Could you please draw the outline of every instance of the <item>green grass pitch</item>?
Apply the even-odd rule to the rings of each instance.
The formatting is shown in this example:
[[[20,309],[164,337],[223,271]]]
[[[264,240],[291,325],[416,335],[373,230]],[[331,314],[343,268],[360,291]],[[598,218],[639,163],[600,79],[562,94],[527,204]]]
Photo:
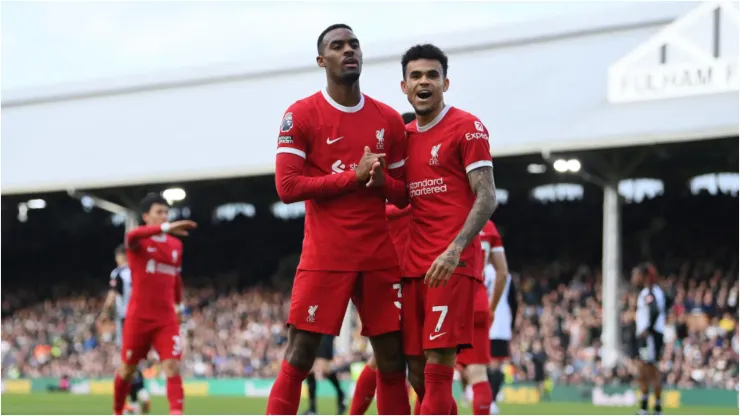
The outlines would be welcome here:
[[[112,414],[112,397],[100,395],[89,395],[47,394],[39,394],[3,394],[0,403],[0,413],[21,415],[30,414],[42,415],[47,414],[74,415]],[[188,397],[185,403],[185,414],[214,414],[264,414],[267,398],[225,397]],[[590,404],[578,403],[552,403],[545,402],[534,405],[501,405],[502,415],[524,414],[577,415],[620,414],[624,415],[635,414],[637,409],[626,407],[597,407]],[[738,414],[737,409],[702,407],[682,407],[678,409],[667,409],[664,414],[688,414],[701,415]],[[319,400],[318,406],[321,414],[336,414],[336,401],[328,398]],[[168,414],[168,408],[165,397],[154,397],[152,403],[152,414]],[[471,408],[460,407],[460,414],[471,414]],[[374,404],[367,414],[377,414]],[[301,405],[299,412],[305,410],[305,400]]]

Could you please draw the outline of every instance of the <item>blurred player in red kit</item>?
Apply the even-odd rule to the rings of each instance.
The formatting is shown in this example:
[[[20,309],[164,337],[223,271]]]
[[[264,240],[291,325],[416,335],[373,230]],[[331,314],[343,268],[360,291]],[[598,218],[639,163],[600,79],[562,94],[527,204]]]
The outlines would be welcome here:
[[[473,307],[476,290],[482,278],[480,270],[480,241],[477,237],[496,208],[495,191],[487,130],[478,118],[462,110],[445,105],[443,96],[449,85],[447,75],[448,59],[440,49],[432,45],[418,45],[409,49],[402,58],[403,79],[401,86],[417,116],[417,120],[407,125],[407,138],[405,178],[411,210],[409,242],[403,264],[403,293],[402,324],[405,352],[409,361],[409,381],[422,401],[421,414],[449,414],[457,410],[452,394],[452,385],[457,349],[472,346],[474,318]],[[370,176],[373,186],[383,185],[386,180],[382,169],[374,169]]]
[[[145,224],[128,232],[125,239],[126,251],[131,272],[132,292],[123,328],[122,361],[114,379],[114,414],[122,414],[132,377],[140,360],[145,358],[152,346],[158,354],[167,380],[167,396],[171,414],[182,414],[184,395],[180,370],[180,360],[182,345],[179,329],[179,314],[182,308],[182,282],[180,274],[183,251],[182,241],[172,236],[187,236],[189,230],[197,226],[195,222],[186,220],[168,223],[169,205],[163,197],[157,194],[149,194],[141,202],[142,217]]]
[[[490,246],[489,262],[484,269],[485,283],[489,293],[494,293],[490,307],[492,320],[492,324],[489,330],[489,351],[491,359],[488,371],[488,378],[492,393],[492,401],[490,405],[489,414],[498,414],[499,410],[496,403],[497,397],[505,378],[501,370],[502,366],[510,357],[510,342],[514,328],[518,306],[517,289],[509,273],[507,260],[501,236],[493,223],[486,227],[486,235],[481,237],[483,243]],[[494,294],[501,293],[498,297]]]
[[[360,415],[365,414],[374,397],[376,388],[376,372],[377,368],[374,357],[371,357],[361,373],[356,383],[350,410],[350,415]],[[388,203],[386,206],[386,215],[393,243],[399,260],[399,264],[402,263],[408,241],[410,215],[410,206],[401,209],[392,204]],[[415,113],[404,113],[402,117],[405,124],[415,120]],[[400,281],[397,286],[400,290]]]
[[[349,26],[340,23],[326,28],[317,39],[317,65],[326,70],[327,88],[291,105],[284,114],[279,133],[276,161],[276,188],[283,203],[305,201],[306,209],[303,249],[293,286],[289,316],[288,346],[280,371],[269,396],[266,412],[270,414],[296,414],[299,405],[302,382],[312,367],[323,334],[338,335],[350,298],[354,302],[363,324],[362,333],[370,338],[379,370],[377,376],[378,408],[379,414],[409,414],[409,405],[405,385],[405,364],[402,351],[399,314],[400,302],[400,270],[385,216],[385,200],[400,204],[406,200],[404,185],[401,180],[404,150],[405,128],[400,115],[388,106],[361,93],[359,83],[362,64],[362,52],[359,41]],[[382,188],[367,186],[373,165],[390,177]]]
[[[493,222],[488,220],[479,235],[481,250],[479,269],[485,280],[477,285],[474,304],[474,316],[473,343],[472,348],[462,350],[457,357],[457,364],[462,370],[463,393],[465,394],[467,385],[471,384],[473,393],[473,413],[479,415],[489,414],[490,407],[493,400],[492,386],[489,382],[487,368],[491,361],[489,333],[495,307],[498,303],[506,287],[506,271],[501,278],[494,279],[493,271],[502,268],[506,269],[506,260],[503,254],[503,248],[500,235]]]

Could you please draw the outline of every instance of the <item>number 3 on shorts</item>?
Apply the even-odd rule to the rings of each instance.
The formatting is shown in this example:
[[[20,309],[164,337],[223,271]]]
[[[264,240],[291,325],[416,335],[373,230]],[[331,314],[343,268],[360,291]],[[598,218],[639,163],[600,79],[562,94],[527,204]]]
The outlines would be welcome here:
[[[179,356],[182,351],[182,343],[181,338],[179,335],[175,335],[172,337],[173,343],[172,355],[176,357]]]
[[[434,332],[440,332],[442,326],[448,312],[448,306],[444,305],[446,306],[433,306],[432,309],[433,312],[441,312],[436,325],[435,328]]]

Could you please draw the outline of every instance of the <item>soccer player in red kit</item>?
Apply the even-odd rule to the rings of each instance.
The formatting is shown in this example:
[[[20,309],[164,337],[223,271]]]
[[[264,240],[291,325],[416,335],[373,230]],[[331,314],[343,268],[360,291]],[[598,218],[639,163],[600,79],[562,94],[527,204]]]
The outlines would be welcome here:
[[[395,179],[402,176],[405,130],[401,116],[388,106],[361,93],[359,84],[362,62],[362,53],[359,41],[349,26],[340,23],[324,30],[318,38],[318,66],[326,70],[327,88],[291,105],[284,114],[279,134],[276,161],[276,187],[281,200],[286,203],[305,201],[306,209],[303,249],[292,291],[288,323],[288,345],[280,371],[270,393],[266,413],[271,414],[296,414],[299,405],[302,382],[313,365],[322,334],[338,335],[350,298],[354,302],[363,324],[362,333],[370,338],[379,370],[377,376],[378,410],[380,414],[409,414],[409,405],[405,385],[405,364],[402,351],[399,314],[400,300],[400,271],[385,215],[386,199],[394,203],[406,200],[403,182]],[[384,188],[368,187],[370,172],[375,164],[390,176]]]
[[[167,396],[171,414],[182,414],[184,395],[180,370],[180,360],[182,345],[179,329],[179,314],[182,298],[182,283],[180,273],[183,251],[181,241],[173,236],[187,236],[189,230],[197,226],[195,222],[186,220],[168,223],[169,203],[159,194],[149,194],[142,200],[141,207],[145,224],[128,232],[125,239],[126,251],[132,279],[132,292],[123,328],[122,361],[114,379],[114,414],[122,414],[130,386],[130,382],[140,360],[145,358],[152,346],[159,356],[167,381]]]
[[[473,307],[476,290],[482,278],[480,270],[480,240],[476,238],[495,210],[496,204],[491,158],[487,130],[478,118],[469,113],[444,104],[444,94],[450,85],[447,76],[448,58],[436,45],[414,45],[402,57],[403,80],[401,86],[417,116],[417,120],[407,126],[407,139],[405,177],[411,208],[409,243],[403,265],[403,296],[402,323],[405,353],[409,358],[409,379],[422,401],[421,414],[449,414],[457,409],[451,390],[457,349],[469,347],[473,344],[474,313]],[[423,375],[419,374],[423,362]]]
[[[492,311],[498,303],[506,285],[506,278],[494,280],[492,275],[490,279],[492,294],[489,300],[489,291],[487,286],[489,280],[485,270],[488,270],[494,256],[492,250],[502,250],[501,238],[493,222],[488,220],[479,235],[481,250],[479,269],[484,277],[484,282],[479,282],[476,289],[474,304],[474,323],[472,348],[463,349],[457,356],[457,364],[462,368],[463,394],[468,383],[472,385],[473,395],[473,413],[477,415],[488,415],[493,399],[491,386],[488,380],[487,367],[491,361],[489,335],[492,317]]]
[[[374,397],[376,388],[376,372],[377,368],[374,357],[371,356],[357,380],[350,410],[350,415],[360,415],[365,414]],[[386,216],[390,230],[392,240],[399,260],[399,264],[402,263],[408,241],[408,233],[410,217],[410,205],[403,208],[399,208],[390,203],[386,203]],[[411,112],[407,112],[402,115],[403,122],[408,123],[415,120],[415,114]],[[400,289],[400,282],[397,287]]]

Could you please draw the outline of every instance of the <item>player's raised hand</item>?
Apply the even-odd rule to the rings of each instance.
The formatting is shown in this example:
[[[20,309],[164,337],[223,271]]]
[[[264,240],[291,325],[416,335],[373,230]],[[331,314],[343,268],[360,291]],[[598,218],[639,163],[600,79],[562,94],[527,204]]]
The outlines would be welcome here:
[[[382,167],[385,167],[385,160],[386,154],[382,153],[378,154],[371,152],[369,147],[365,146],[363,155],[355,171],[358,181],[365,183],[370,179],[370,175],[373,168],[373,166],[376,162],[380,163]]]
[[[378,162],[374,163],[371,170],[370,175],[369,182],[365,185],[368,187],[385,187],[385,174],[382,165],[379,160]]]
[[[189,220],[181,220],[170,223],[169,228],[166,232],[173,235],[180,236],[186,236],[189,234],[188,231],[189,230],[197,228],[197,223],[193,221]]]
[[[458,265],[461,252],[451,245],[440,255],[436,259],[429,269],[425,276],[424,282],[429,285],[430,288],[434,288],[441,285],[445,285]]]

